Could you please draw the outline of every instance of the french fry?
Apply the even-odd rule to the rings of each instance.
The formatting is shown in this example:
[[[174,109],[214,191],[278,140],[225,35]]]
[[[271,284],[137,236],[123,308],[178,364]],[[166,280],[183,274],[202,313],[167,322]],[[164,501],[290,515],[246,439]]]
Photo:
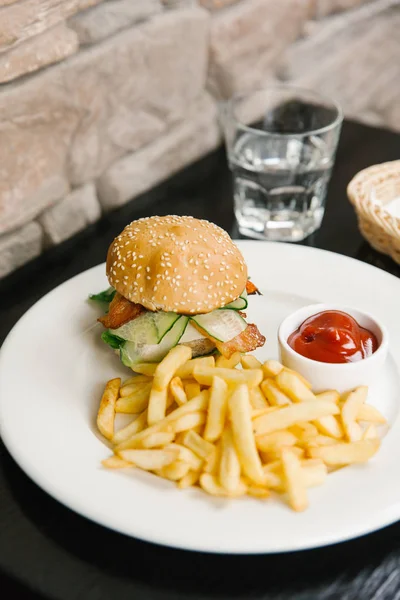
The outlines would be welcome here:
[[[291,400],[279,387],[274,380],[270,379],[265,379],[260,386],[263,393],[266,398],[271,406],[278,406],[287,405],[291,404]]]
[[[221,445],[220,441],[214,445],[214,449],[212,453],[207,457],[204,463],[203,471],[213,475],[217,475],[219,471],[219,466],[221,454]]]
[[[256,498],[261,499],[266,499],[270,497],[270,491],[265,487],[255,486],[254,484],[250,483],[247,487],[247,494]]]
[[[200,475],[200,471],[189,470],[189,472],[183,477],[179,480],[177,484],[179,489],[185,489],[189,487],[193,486],[198,482]]]
[[[376,427],[372,422],[365,430],[363,433],[362,438],[364,440],[369,439],[373,439],[378,438],[378,435]]]
[[[176,481],[180,480],[187,475],[190,470],[190,465],[180,460],[177,460],[157,471],[156,474],[164,478],[168,479],[172,481]]]
[[[199,455],[189,448],[181,444],[175,443],[171,443],[164,447],[167,449],[172,449],[178,451],[178,460],[186,463],[190,465],[191,469],[195,471],[199,471],[202,467],[203,463],[203,459]]]
[[[204,439],[210,442],[216,441],[221,435],[225,424],[225,420],[227,409],[228,385],[224,380],[219,377],[214,377],[212,381],[206,424],[204,432]]]
[[[182,379],[189,379],[192,377],[194,368],[197,366],[209,367],[211,368],[215,366],[215,358],[212,356],[205,357],[201,357],[188,360],[185,364],[178,368],[175,374]]]
[[[236,489],[238,489],[240,482],[241,468],[240,463],[233,441],[232,433],[230,429],[225,429],[221,439],[221,455],[219,471],[219,480],[222,487],[228,491],[234,493]]]
[[[133,467],[132,463],[129,462],[115,455],[112,456],[102,461],[102,465],[107,468],[110,469],[117,469],[124,468]]]
[[[141,443],[141,447],[147,449],[162,447],[166,445],[171,443],[174,439],[175,435],[173,432],[165,432],[161,431],[159,432],[155,432],[148,435],[143,439]]]
[[[277,492],[285,492],[285,484],[283,476],[281,459],[273,463],[268,464],[270,465],[265,465],[263,468],[265,480],[265,486]],[[277,465],[278,465],[271,468],[271,465]]]
[[[252,429],[251,411],[248,387],[242,383],[235,390],[228,401],[229,414],[232,427],[233,437],[234,442],[244,474],[250,479],[253,483],[263,485],[264,481],[264,475],[260,458],[257,451],[255,440]]]
[[[339,409],[336,404],[326,401],[316,400],[316,401],[294,404],[269,413],[259,417],[253,420],[253,428],[256,435],[260,435],[287,428],[295,424],[299,421],[313,421],[318,418],[325,416],[339,413]]]
[[[357,421],[366,421],[370,423],[382,424],[386,424],[386,420],[384,416],[380,412],[380,411],[373,406],[368,404],[361,404],[357,411],[356,418]]]
[[[279,431],[276,431],[272,433],[256,437],[256,443],[257,447],[260,451],[273,452],[285,446],[294,446],[297,442],[297,438],[294,434],[287,430],[283,430]]]
[[[167,406],[168,398],[168,389],[166,388],[159,390],[152,388],[149,396],[147,416],[149,426],[155,424],[163,419],[166,415]]]
[[[179,406],[186,403],[188,400],[186,393],[183,386],[182,381],[180,377],[176,376],[171,380],[170,385],[170,390],[176,402]]]
[[[183,437],[182,441],[183,445],[190,449],[202,459],[207,459],[214,450],[214,446],[210,442],[205,440],[199,435],[193,431],[187,431]]]
[[[329,436],[319,435],[314,438],[313,437],[313,442],[318,446],[323,446],[332,445],[338,443],[338,440]]]
[[[117,413],[131,414],[135,414],[143,412],[147,408],[149,401],[149,397],[151,388],[151,384],[145,384],[145,386],[132,394],[127,396],[121,397],[116,401],[115,409]]]
[[[145,375],[149,377],[153,377],[155,373],[157,367],[157,363],[139,363],[132,366],[131,369],[136,373]]]
[[[178,452],[174,450],[156,449],[154,450],[134,449],[123,450],[118,453],[122,459],[132,463],[141,469],[154,471],[155,470],[159,470],[177,460],[178,456]]]
[[[139,415],[128,425],[114,434],[112,441],[115,445],[120,444],[145,428],[147,424],[147,410]]]
[[[177,408],[163,419],[155,424],[140,431],[125,439],[116,446],[115,450],[118,451],[133,448],[137,448],[145,437],[150,434],[162,431],[171,432],[176,432],[173,422],[184,416],[194,413],[198,413],[201,411],[206,409],[208,404],[208,391],[204,390],[200,395],[180,407]]]
[[[314,394],[294,372],[283,368],[276,377],[276,382],[286,395],[294,402],[304,402],[315,401],[316,399]]]
[[[348,441],[352,442],[361,440],[362,436],[362,430],[360,426],[356,421],[357,415],[361,407],[365,402],[368,392],[368,388],[365,386],[360,386],[345,396],[341,410],[341,418],[345,435]]]
[[[300,373],[286,367],[284,367],[285,371],[286,371],[293,374],[299,379],[301,380],[304,385],[310,389],[312,389],[312,384]]]
[[[243,369],[261,369],[262,367],[262,363],[255,357],[251,355],[246,354],[241,356],[241,364]]]
[[[141,375],[137,374],[125,380],[122,385],[120,392],[120,395],[122,395],[122,390],[126,387],[143,383],[151,383],[152,377],[145,375]]]
[[[216,358],[215,365],[217,367],[227,368],[232,369],[236,367],[240,362],[241,360],[241,356],[239,352],[236,352],[228,359],[223,356],[219,356]]]
[[[269,406],[268,402],[266,399],[264,395],[261,391],[260,386],[257,386],[250,389],[250,403],[253,409],[258,409],[258,410],[266,408]]]
[[[284,368],[282,364],[275,360],[268,360],[263,363],[262,367],[264,374],[265,377],[270,378],[276,377],[282,370]]]
[[[190,430],[206,422],[206,413],[198,411],[188,414],[184,415],[173,421],[171,425],[174,432],[177,433]]]
[[[151,386],[151,381],[149,378],[146,382],[134,383],[121,387],[119,393],[119,397],[122,398],[134,394],[145,387],[150,384],[150,388]]]
[[[335,416],[327,416],[319,419],[314,422],[315,425],[322,434],[329,436],[336,439],[340,439],[344,436],[344,432],[340,422]],[[318,395],[317,399],[320,399]]]
[[[340,400],[340,393],[335,390],[326,390],[326,391],[316,394],[317,399],[330,401],[335,403],[338,404]]]
[[[118,397],[121,382],[121,378],[116,378],[107,382],[101,400],[97,416],[97,426],[100,432],[106,439],[110,440],[113,438],[114,432],[115,408]]]
[[[300,461],[296,455],[289,449],[284,449],[282,452],[282,468],[291,507],[296,511],[302,511],[306,509],[308,505],[307,489],[305,483],[305,479]]]
[[[189,382],[184,385],[184,389],[188,400],[190,400],[196,397],[200,394],[201,389],[199,383],[195,382]]]
[[[268,407],[257,409],[252,409],[252,419],[254,419],[258,417],[263,415],[268,414],[277,410],[279,410],[279,407],[275,406],[266,406]]]
[[[192,351],[188,346],[178,345],[171,349],[162,361],[158,365],[154,374],[153,385],[153,389],[160,391],[167,388],[176,371],[189,360],[191,359]]]
[[[298,438],[305,436],[309,438],[316,437],[318,434],[318,430],[316,426],[306,421],[299,421],[294,425],[289,428]]]
[[[240,480],[238,488],[233,492],[229,492],[224,488],[220,484],[216,476],[208,473],[202,473],[199,479],[200,485],[208,494],[219,497],[236,497],[241,496],[246,494],[247,488],[245,484]]]
[[[321,458],[327,466],[338,466],[365,462],[371,458],[377,451],[379,449],[380,443],[379,439],[375,438],[376,439],[369,439],[352,442],[338,443],[334,445],[315,448],[310,448],[309,453],[312,458]]]
[[[305,486],[307,487],[311,487],[323,484],[325,481],[328,474],[326,465],[322,461],[318,464],[312,464],[312,459],[311,461],[304,461],[301,466],[304,478]],[[311,464],[306,464],[310,462]]]
[[[241,370],[221,368],[212,368],[200,367],[196,366],[193,372],[194,378],[202,385],[211,386],[213,377],[217,376],[223,379],[226,383],[238,385],[238,384],[245,383],[249,387],[254,387],[259,385],[262,381],[263,373],[261,369],[255,369]]]

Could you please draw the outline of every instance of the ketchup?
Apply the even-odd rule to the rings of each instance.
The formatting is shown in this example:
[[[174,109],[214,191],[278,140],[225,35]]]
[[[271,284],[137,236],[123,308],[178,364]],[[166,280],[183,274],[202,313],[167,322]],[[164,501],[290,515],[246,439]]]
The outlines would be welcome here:
[[[343,312],[330,310],[321,312],[306,319],[299,328],[290,335],[287,341],[291,348],[301,355],[316,361],[328,363],[343,363],[359,361],[370,356],[378,347],[377,339],[371,331],[360,326],[354,318]]]

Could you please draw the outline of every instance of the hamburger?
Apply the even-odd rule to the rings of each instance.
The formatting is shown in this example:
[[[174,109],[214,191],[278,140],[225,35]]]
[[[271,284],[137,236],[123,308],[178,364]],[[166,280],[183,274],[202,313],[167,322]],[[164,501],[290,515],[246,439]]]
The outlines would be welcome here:
[[[248,304],[248,295],[259,291],[248,279],[247,267],[242,255],[227,233],[213,223],[187,216],[154,216],[133,221],[114,240],[108,250],[106,272],[111,287],[106,291],[90,297],[107,304],[107,313],[97,320],[106,328],[102,335],[102,340],[118,352],[124,365],[130,367],[143,362],[159,362],[177,343],[191,346],[193,357],[203,356],[217,351],[228,358],[235,352],[249,352],[264,344],[265,338],[254,324],[247,324],[245,310]]]

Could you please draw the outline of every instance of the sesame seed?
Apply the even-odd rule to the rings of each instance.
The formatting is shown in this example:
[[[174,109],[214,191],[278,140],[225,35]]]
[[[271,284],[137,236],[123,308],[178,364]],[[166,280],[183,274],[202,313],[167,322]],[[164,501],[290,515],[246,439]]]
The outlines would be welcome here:
[[[164,301],[167,300],[167,296],[163,296],[163,299]]]

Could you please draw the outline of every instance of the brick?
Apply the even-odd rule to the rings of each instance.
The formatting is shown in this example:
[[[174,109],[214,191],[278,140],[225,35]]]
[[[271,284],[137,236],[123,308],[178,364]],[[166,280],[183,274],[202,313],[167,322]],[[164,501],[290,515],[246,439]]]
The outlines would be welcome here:
[[[103,3],[91,9],[78,14],[69,21],[69,26],[77,33],[80,45],[89,45],[100,41],[114,34],[120,30],[127,28],[136,23],[146,19],[151,16],[161,11],[162,7],[159,0],[129,0],[115,0]]]
[[[220,140],[216,106],[209,96],[205,94],[192,108],[181,123],[174,126],[156,141],[135,153],[126,156],[118,161],[105,172],[97,181],[97,189],[100,201],[105,210],[110,210],[116,208],[149,189],[186,165],[194,161],[213,149],[219,144]]]
[[[218,10],[237,3],[242,0],[200,0],[200,4],[205,8],[211,11]]]
[[[0,7],[0,51],[8,49],[31,37],[39,34],[53,26],[61,22],[66,18],[101,1],[102,0],[22,0],[7,6]]]
[[[284,49],[298,37],[308,16],[310,6],[308,0],[287,0],[281,3],[274,0],[246,0],[227,9],[213,13],[211,23],[209,88],[218,98],[227,98],[236,92],[247,91],[262,86],[273,73],[276,63]]]
[[[189,104],[199,95],[205,84],[208,53],[207,47],[209,18],[206,12],[199,8],[168,12],[157,16],[151,20],[117,35],[98,46],[93,47],[71,60],[71,66],[65,74],[64,80],[74,99],[76,105],[86,112],[85,120],[75,134],[69,157],[69,175],[73,185],[79,185],[100,175],[108,165],[127,152],[137,149],[154,139],[164,131],[169,123],[178,120]]]
[[[162,13],[149,21],[116,35],[111,39],[83,51],[53,67],[42,71],[31,77],[2,86],[0,92],[0,233],[4,233],[33,219],[49,205],[68,194],[71,185],[78,187],[100,175],[107,167],[124,154],[138,149],[156,138],[172,124],[176,122],[198,96],[205,85],[208,51],[207,46],[209,17],[206,11],[198,8]]]
[[[52,28],[37,36],[32,37],[8,51],[0,54],[0,83],[7,82],[51,64],[59,61],[76,52],[78,48],[78,38],[75,32],[67,28],[63,23]]]
[[[45,238],[47,244],[57,244],[69,238],[100,218],[101,214],[101,208],[96,196],[95,188],[93,184],[86,184],[86,185],[73,191],[61,200],[48,208],[41,214],[38,220],[44,230]]]
[[[332,14],[349,10],[357,8],[363,4],[373,1],[371,0],[315,0],[315,9],[317,18],[322,18]]]
[[[12,271],[21,266],[30,260],[39,255],[42,249],[42,240],[43,236],[41,228],[38,223],[30,223],[8,235],[0,236],[0,277],[3,277]]]
[[[288,52],[285,71],[287,79],[295,84],[313,89],[335,99],[342,105],[345,115],[373,124],[383,123],[400,131],[400,123],[393,117],[400,93],[400,65],[398,59],[400,55],[400,39],[398,35],[400,24],[400,13],[389,6],[389,2],[378,2],[375,6],[360,8],[360,15],[349,19],[343,15],[332,17],[323,28],[319,29],[316,35],[295,44]],[[321,56],[327,57],[323,61],[319,60]]]

